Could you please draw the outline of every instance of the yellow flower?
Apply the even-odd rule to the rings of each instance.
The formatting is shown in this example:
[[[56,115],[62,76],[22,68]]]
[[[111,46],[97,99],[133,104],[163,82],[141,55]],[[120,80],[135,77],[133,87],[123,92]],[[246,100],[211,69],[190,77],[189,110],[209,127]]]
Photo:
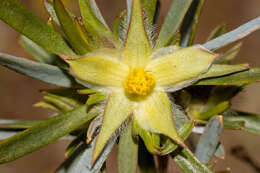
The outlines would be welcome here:
[[[183,140],[179,137],[175,128],[172,109],[176,109],[172,105],[167,93],[181,89],[197,81],[202,73],[206,72],[217,55],[197,46],[188,48],[178,48],[170,47],[157,50],[152,50],[151,41],[147,35],[143,19],[140,0],[133,0],[131,12],[131,17],[125,42],[121,50],[113,49],[104,49],[92,52],[84,57],[66,60],[71,67],[71,71],[78,81],[87,87],[108,93],[106,104],[103,117],[103,122],[95,147],[92,160],[95,161],[114,132],[119,129],[122,124],[131,117],[141,127],[146,130],[162,134],[169,137],[178,144],[184,146]]]

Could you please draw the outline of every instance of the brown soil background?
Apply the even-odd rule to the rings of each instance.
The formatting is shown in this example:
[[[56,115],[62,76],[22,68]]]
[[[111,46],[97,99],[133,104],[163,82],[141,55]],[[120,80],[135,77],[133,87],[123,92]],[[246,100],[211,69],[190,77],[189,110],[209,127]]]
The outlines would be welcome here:
[[[1,98],[0,105],[0,118],[19,119],[40,119],[45,118],[51,113],[42,109],[31,107],[34,103],[41,100],[42,96],[38,91],[41,89],[54,87],[49,85],[11,71],[3,67],[0,67],[0,94]],[[206,0],[200,22],[196,39],[196,43],[203,43],[212,29],[220,23],[225,23],[229,31],[244,23],[260,15],[260,0]],[[64,159],[64,151],[68,143],[66,142],[55,142],[40,150],[8,164],[0,165],[0,173],[52,173]],[[226,147],[227,156],[224,161],[220,160],[217,167],[218,170],[230,167],[232,173],[255,173],[256,171],[249,165],[230,154],[230,149],[235,146],[240,145],[244,146],[250,156],[259,167],[260,165],[260,137],[243,132],[233,131],[225,131],[221,139]],[[260,114],[260,84],[253,84],[248,87],[234,99],[232,103],[233,107],[242,110]],[[260,66],[260,32],[258,31],[249,36],[243,40],[243,47],[238,57],[233,63],[240,63],[247,62],[252,66]],[[31,58],[21,47],[17,42],[19,34],[2,22],[0,20],[0,51],[31,59]],[[124,0],[96,0],[109,24],[125,5]],[[46,21],[47,15],[43,7],[43,0],[34,1],[32,0],[20,0],[24,4],[42,19]],[[169,7],[172,0],[162,0],[162,6],[160,19],[163,19]],[[115,160],[116,155],[114,150],[109,161],[110,165],[109,172],[116,173]],[[78,14],[76,0],[71,1],[67,0],[65,2],[69,8]],[[170,164],[168,172],[177,172],[174,165]]]

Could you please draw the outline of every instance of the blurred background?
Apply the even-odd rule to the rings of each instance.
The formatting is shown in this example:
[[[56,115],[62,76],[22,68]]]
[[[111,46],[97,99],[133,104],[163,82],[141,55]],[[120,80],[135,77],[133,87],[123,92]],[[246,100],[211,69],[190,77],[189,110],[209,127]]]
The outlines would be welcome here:
[[[33,104],[41,100],[42,96],[38,90],[49,88],[53,88],[53,86],[44,83],[16,73],[0,66],[0,118],[17,119],[42,119],[48,117],[51,112],[38,108],[32,107]],[[219,24],[226,24],[229,31],[244,23],[260,15],[260,0],[206,0],[199,25],[196,37],[196,43],[203,43],[211,31]],[[40,150],[8,164],[0,165],[0,173],[50,173],[54,171],[61,162],[65,159],[64,154],[65,149],[68,143],[64,142],[55,142]],[[235,131],[225,131],[222,137],[222,141],[226,147],[226,156],[225,160],[218,160],[217,169],[222,170],[230,168],[232,173],[253,173],[258,172],[250,164],[243,162],[238,158],[231,154],[231,148],[238,146],[243,146],[246,151],[254,162],[256,166],[260,167],[260,137],[243,132]],[[235,108],[243,111],[247,111],[260,114],[260,84],[253,84],[248,87],[233,100],[232,105]],[[260,66],[260,31],[252,34],[243,40],[243,44],[242,49],[238,57],[233,63],[240,63],[247,62],[252,66]],[[27,58],[32,59],[22,48],[17,41],[19,34],[2,22],[0,20],[0,51]],[[96,0],[102,12],[104,17],[110,25],[119,12],[125,7],[125,0]],[[43,0],[21,0],[21,2],[34,12],[40,18],[45,21],[47,20],[47,14],[43,6]],[[172,1],[173,0],[161,0],[162,4],[161,12],[159,20],[162,22]],[[79,15],[77,0],[63,0],[67,7],[75,13]],[[112,166],[108,169],[112,173],[116,173],[114,160],[115,156],[114,151],[109,162]],[[175,165],[169,164],[169,172],[173,172]]]

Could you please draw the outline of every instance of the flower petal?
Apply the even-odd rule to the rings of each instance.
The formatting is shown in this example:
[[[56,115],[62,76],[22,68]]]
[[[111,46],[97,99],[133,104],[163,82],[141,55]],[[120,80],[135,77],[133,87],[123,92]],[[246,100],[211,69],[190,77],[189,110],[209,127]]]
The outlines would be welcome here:
[[[107,103],[104,114],[102,126],[97,139],[92,157],[92,163],[94,164],[95,161],[98,157],[102,151],[104,147],[111,137],[120,127],[131,115],[133,110],[133,107],[131,101],[125,96],[125,92],[122,90],[118,90],[120,91],[115,91],[111,93],[107,101]]]
[[[131,17],[128,30],[127,36],[125,41],[124,50],[124,60],[129,66],[133,68],[136,67],[144,67],[147,63],[149,60],[149,56],[151,55],[152,51],[150,42],[146,32],[145,26],[143,18],[142,8],[140,0],[132,0],[132,4]]]
[[[67,59],[66,62],[70,65],[72,73],[76,78],[76,79],[84,85],[90,87],[94,84],[95,85],[112,86],[121,87],[128,74],[128,66],[120,62],[115,58],[111,58],[103,56],[86,56],[88,57],[84,57],[75,59]]]
[[[162,91],[154,91],[147,99],[143,101],[138,104],[138,108],[134,115],[140,127],[141,127],[146,130],[154,132],[163,134],[169,137],[174,141],[179,144],[183,146],[185,146],[185,145],[182,140],[179,136],[175,127],[173,117],[172,106],[170,101],[166,93]]]
[[[151,72],[154,76],[156,80],[156,85],[162,86],[168,91],[174,91],[188,85],[194,81],[198,80],[198,76],[204,72],[206,72],[209,67],[213,61],[218,55],[206,50],[206,49],[192,47],[190,48],[186,48],[178,49],[174,51],[159,58],[154,59],[147,65],[146,70]]]

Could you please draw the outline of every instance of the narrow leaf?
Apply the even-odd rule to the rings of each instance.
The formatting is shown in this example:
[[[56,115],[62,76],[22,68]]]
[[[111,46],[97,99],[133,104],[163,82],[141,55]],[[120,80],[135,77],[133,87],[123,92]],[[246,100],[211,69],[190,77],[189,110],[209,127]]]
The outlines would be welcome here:
[[[44,0],[44,6],[47,11],[49,14],[52,20],[59,26],[60,26],[60,23],[55,11],[54,7],[53,6],[53,2],[50,0]]]
[[[224,118],[224,124],[231,124],[232,122],[236,123],[237,122],[244,122],[244,128],[241,129],[254,134],[260,135],[260,117],[259,115],[243,112],[238,111],[234,111],[230,110],[232,111],[228,111],[223,114]]]
[[[90,50],[83,40],[79,34],[77,29],[72,18],[71,18],[69,14],[66,10],[61,0],[54,0],[54,8],[61,25],[62,30],[63,30],[67,37],[69,42],[73,48],[79,55],[83,55],[89,52]]]
[[[115,38],[113,34],[104,22],[103,18],[101,18],[101,14],[98,9],[96,5],[94,0],[79,0],[79,5],[82,17],[82,20],[86,30],[90,36],[91,43],[94,42],[98,43],[100,45],[95,45],[98,47],[104,47],[105,41],[109,41],[113,43],[115,47],[120,47],[120,45],[119,41]],[[93,10],[94,8],[94,12]]]
[[[87,106],[90,106],[98,103],[105,100],[107,97],[106,95],[100,93],[97,93],[89,95],[89,97],[86,103],[87,103]]]
[[[137,169],[138,151],[138,140],[133,136],[132,129],[132,123],[130,122],[129,121],[128,125],[125,130],[121,133],[118,147],[118,156],[117,160],[118,164],[118,173],[136,173]]]
[[[172,155],[174,160],[179,166],[183,171],[185,173],[211,173],[213,172],[208,169],[210,168],[208,168],[195,157],[192,152],[187,149],[183,149],[180,154],[176,155],[177,156]]]
[[[218,25],[210,34],[207,40],[208,41],[212,40],[226,33],[226,26],[224,25]]]
[[[103,151],[93,166],[91,164],[91,157],[94,149],[94,145],[96,140],[93,140],[89,145],[85,144],[83,144],[76,149],[70,156],[60,167],[56,172],[57,173],[99,173],[99,172],[113,147],[116,141],[117,137],[118,136],[113,136],[112,138],[105,147]]]
[[[216,151],[220,138],[221,132],[222,134],[223,126],[222,117],[220,116],[216,116],[212,118],[211,118],[207,125],[207,126],[204,132],[200,138],[195,152],[196,157],[203,163],[207,163],[209,162]]]
[[[186,14],[180,31],[181,33],[181,44],[179,44],[183,47],[191,46],[194,40],[197,27],[204,2],[204,0],[194,0],[190,6],[189,9]]]
[[[1,130],[0,131],[0,140],[4,140],[6,139],[14,136],[21,132],[21,130],[14,129],[10,129],[4,130],[5,129]],[[58,139],[62,140],[71,140],[75,139],[75,136],[69,135],[69,134],[64,136]]]
[[[260,17],[258,17],[254,19],[232,31],[227,33],[212,40],[202,45],[207,49],[211,50],[215,50],[225,46],[231,43],[239,40],[245,37],[255,31],[259,29],[260,29]]]
[[[222,113],[230,107],[230,105],[229,101],[224,101],[220,103],[216,103],[216,105],[214,105],[214,106],[209,103],[207,104],[209,105],[205,105],[204,110],[206,109],[207,110],[195,116],[196,119],[199,120],[207,120],[211,118],[212,116],[217,115]]]
[[[189,7],[191,4],[192,0],[174,0],[166,17],[163,24],[157,40],[156,43],[155,48],[158,48],[156,49],[166,46],[169,42],[170,38],[174,35],[180,26],[186,13],[189,8]]]
[[[33,126],[42,121],[44,120],[14,120],[0,119],[0,129],[24,129],[29,128]]]
[[[220,77],[214,78],[203,79],[197,83],[195,84],[198,85],[231,85],[240,86],[260,81],[260,68],[256,67],[248,70],[231,74]]]
[[[212,65],[207,72],[201,75],[200,74],[200,79],[207,78],[222,76],[230,74],[237,72],[243,71],[249,69],[249,65],[247,64],[230,65],[226,65],[214,64],[216,65]]]
[[[19,41],[19,42],[25,50],[37,60],[40,62],[50,64],[56,64],[56,62],[60,60],[57,56],[53,54],[39,46],[31,40],[24,36],[20,36]]]
[[[79,126],[85,123],[97,115],[95,114],[86,114],[86,106],[82,106],[69,112],[56,116],[44,121],[39,123],[32,127],[12,137],[0,142],[0,163],[3,163],[11,161],[21,157],[47,145],[48,144],[69,133],[74,130]]]
[[[76,56],[66,43],[60,34],[40,20],[32,13],[17,0],[2,0],[0,3],[0,19],[1,19],[16,30],[30,39],[40,46],[56,54],[63,54],[69,56]]]
[[[237,44],[230,49],[218,58],[216,59],[214,63],[217,64],[225,63],[228,64],[230,60],[234,59],[238,54],[242,45],[241,41],[240,43]]]
[[[66,87],[70,87],[74,85],[75,85],[75,83],[74,79],[64,72],[64,71],[59,68],[55,66],[36,62],[23,58],[17,57],[2,53],[0,53],[0,64],[8,68],[17,72],[33,78],[41,81],[59,86]]]

